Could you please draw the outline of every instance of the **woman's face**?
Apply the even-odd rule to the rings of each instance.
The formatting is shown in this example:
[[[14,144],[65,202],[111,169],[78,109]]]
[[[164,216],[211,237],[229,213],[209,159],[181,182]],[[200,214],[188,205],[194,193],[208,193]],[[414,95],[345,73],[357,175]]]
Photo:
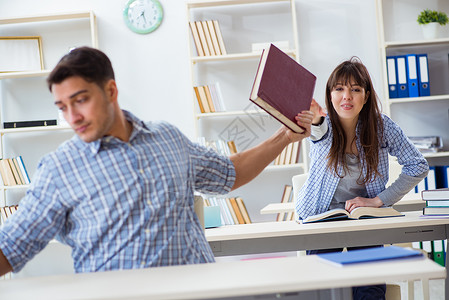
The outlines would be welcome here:
[[[364,88],[358,85],[358,84],[351,80],[350,83],[345,84],[337,82],[336,86],[331,90],[331,101],[333,106],[339,117],[342,122],[347,121],[357,121],[361,110],[366,102],[367,98],[367,94]]]

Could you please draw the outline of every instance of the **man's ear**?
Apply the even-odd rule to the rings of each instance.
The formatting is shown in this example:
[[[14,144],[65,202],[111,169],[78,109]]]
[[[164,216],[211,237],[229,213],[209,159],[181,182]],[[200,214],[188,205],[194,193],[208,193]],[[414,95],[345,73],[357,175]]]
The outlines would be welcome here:
[[[106,94],[111,100],[116,101],[118,96],[118,91],[117,86],[115,80],[111,79],[105,84],[104,89],[104,90]]]

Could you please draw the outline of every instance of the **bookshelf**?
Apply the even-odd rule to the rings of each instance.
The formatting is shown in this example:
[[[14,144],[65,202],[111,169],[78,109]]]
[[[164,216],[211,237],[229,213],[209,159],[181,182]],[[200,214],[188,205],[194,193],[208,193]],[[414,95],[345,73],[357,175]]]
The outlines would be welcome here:
[[[45,68],[41,70],[6,72],[0,72],[0,151],[1,159],[22,156],[30,178],[33,174],[40,158],[47,153],[55,149],[63,141],[71,137],[73,133],[69,126],[58,122],[56,126],[48,126],[13,128],[5,129],[2,123],[20,121],[58,119],[58,111],[53,103],[53,99],[47,87],[45,79],[62,56],[74,47],[83,46],[98,47],[98,40],[96,20],[95,14],[91,11],[25,16],[12,18],[0,19],[0,36],[40,36],[42,41],[41,53]],[[0,180],[0,207],[17,205],[24,194],[28,185],[5,186]]]
[[[239,152],[256,145],[270,136],[280,127],[280,123],[249,101],[249,96],[263,47],[272,42],[296,60],[300,61],[295,2],[294,0],[197,0],[186,2],[187,20],[186,29],[189,36],[189,42],[192,88],[192,103],[196,135],[211,140],[234,140]],[[253,182],[230,193],[227,197],[242,197],[253,222],[270,221],[273,216],[262,216],[258,213],[262,207],[278,198],[280,202],[285,184],[290,184],[293,175],[306,172],[308,168],[308,155],[307,142],[301,144],[298,161],[292,164],[280,165],[271,164]],[[225,49],[224,53],[210,51],[210,55],[205,55],[198,47],[193,34],[191,24],[208,20],[217,21]],[[220,85],[220,96],[225,106],[225,110],[221,111],[202,113],[193,87],[216,84]]]
[[[376,16],[380,57],[382,72],[383,95],[379,95],[383,100],[382,106],[385,113],[398,123],[408,136],[441,136],[443,140],[443,148],[440,152],[424,154],[430,165],[449,164],[449,134],[448,127],[449,87],[447,83],[449,79],[449,63],[448,59],[449,35],[449,26],[441,26],[438,37],[433,39],[425,39],[422,30],[416,20],[420,12],[424,9],[443,11],[449,14],[449,3],[445,1],[436,1],[414,0],[407,1],[393,0],[376,0]],[[389,98],[389,90],[387,60],[387,56],[392,56],[412,54],[420,54],[427,53],[428,60],[430,95],[426,96],[395,98]]]

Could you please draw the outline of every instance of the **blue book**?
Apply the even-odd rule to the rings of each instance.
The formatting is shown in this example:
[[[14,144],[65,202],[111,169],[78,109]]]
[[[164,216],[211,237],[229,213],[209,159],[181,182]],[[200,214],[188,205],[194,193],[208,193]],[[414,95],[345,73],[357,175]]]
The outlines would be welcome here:
[[[345,252],[331,253],[317,254],[317,256],[325,260],[342,266],[351,264],[372,262],[389,260],[398,259],[402,259],[416,257],[420,257],[424,254],[420,251],[402,247],[394,246],[388,246],[386,247],[381,247],[362,249],[349,251]]]

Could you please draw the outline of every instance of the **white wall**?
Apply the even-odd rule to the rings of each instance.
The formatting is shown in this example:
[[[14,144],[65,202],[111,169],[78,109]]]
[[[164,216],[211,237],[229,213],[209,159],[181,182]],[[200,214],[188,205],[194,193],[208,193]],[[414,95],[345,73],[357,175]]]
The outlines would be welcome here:
[[[191,139],[195,134],[192,114],[193,110],[191,101],[190,70],[188,58],[188,43],[189,33],[186,21],[186,13],[184,1],[176,0],[160,0],[164,10],[164,19],[159,29],[149,35],[140,35],[132,32],[123,23],[122,12],[126,0],[79,0],[75,1],[63,0],[32,0],[10,1],[0,0],[0,18],[75,11],[93,10],[97,17],[99,40],[99,46],[111,59],[114,66],[119,87],[119,98],[122,108],[128,109],[144,120],[159,119],[166,120],[180,127]],[[360,57],[370,70],[376,87],[381,96],[380,72],[375,17],[374,0],[313,0],[295,0],[298,17],[301,62],[318,77],[315,95],[317,100],[323,103],[324,88],[327,78],[334,67],[343,60],[355,55]]]

